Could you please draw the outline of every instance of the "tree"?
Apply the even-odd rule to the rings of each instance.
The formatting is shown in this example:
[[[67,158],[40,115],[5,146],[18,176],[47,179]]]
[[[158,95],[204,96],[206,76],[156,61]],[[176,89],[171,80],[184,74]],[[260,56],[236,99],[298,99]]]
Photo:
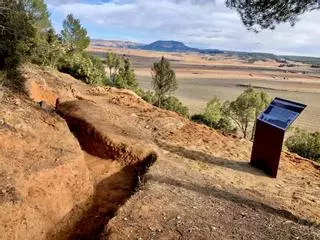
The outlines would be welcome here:
[[[164,99],[165,95],[172,92],[176,90],[178,86],[177,83],[175,74],[174,70],[171,69],[170,62],[163,57],[162,57],[160,61],[154,63],[152,69],[151,67],[152,81],[153,89],[154,89],[157,99],[157,106],[161,108],[162,100]]]
[[[0,46],[1,66],[5,68],[15,69],[19,64],[21,60],[43,60],[42,63],[46,62],[45,60],[47,52],[52,52],[56,49],[47,46],[46,38],[51,24],[47,7],[43,0],[18,0],[14,1],[10,0],[2,0],[0,3],[0,27],[2,30],[1,35]],[[41,54],[38,57],[37,54]]]
[[[218,123],[222,117],[222,109],[221,111],[222,106],[220,100],[216,97],[215,97],[208,102],[204,111],[204,118],[210,125],[210,127],[213,127],[218,124]]]
[[[134,71],[131,67],[131,65],[130,60],[126,58],[126,59],[123,60],[123,64],[121,65],[120,63],[120,68],[116,77],[116,86],[122,88],[136,89],[138,86],[138,85]]]
[[[242,132],[244,138],[247,138],[252,123],[255,122],[256,118],[261,111],[269,104],[269,98],[265,93],[261,92],[256,92],[250,85],[236,100],[230,103],[228,102],[225,103],[223,108],[225,113],[232,119]]]
[[[105,62],[109,69],[109,80],[113,86],[116,85],[116,77],[120,68],[122,67],[122,59],[116,54],[112,52],[108,52],[106,55],[106,57]]]
[[[72,14],[69,14],[65,20],[63,22],[63,30],[61,31],[62,41],[66,47],[68,51],[72,53],[76,52],[80,52],[87,48],[88,47],[90,42],[90,38],[87,35],[87,30],[83,27],[81,26],[80,21],[79,19],[75,19]]]
[[[253,140],[254,138],[255,131],[256,127],[256,121],[255,121],[257,118],[266,107],[270,104],[271,100],[267,93],[260,91],[261,92],[256,92],[256,101],[255,106],[254,123],[253,128],[251,132],[251,139],[249,140]]]
[[[243,23],[249,30],[253,30],[257,32],[263,29],[274,29],[276,25],[280,23],[289,22],[293,26],[296,22],[299,16],[304,13],[318,9],[320,9],[320,0],[255,0],[251,1],[245,0],[226,0],[226,4],[228,8],[235,9],[239,13]]]
[[[36,28],[40,33],[44,32],[50,28],[51,28],[51,22],[49,17],[50,15],[48,11],[46,3],[42,0],[21,0],[21,2],[24,2],[25,10],[32,19]]]
[[[37,64],[39,65],[52,67],[56,67],[59,61],[65,53],[65,52],[61,43],[53,28],[50,28],[47,32],[42,34],[43,36],[37,41],[37,45],[34,50],[32,56],[32,61]]]
[[[22,60],[31,55],[32,51],[35,41],[36,30],[33,24],[33,20],[27,12],[25,8],[25,2],[23,1],[2,0],[0,3],[0,35],[1,33],[0,42],[0,68],[5,69],[16,69],[16,68]]]

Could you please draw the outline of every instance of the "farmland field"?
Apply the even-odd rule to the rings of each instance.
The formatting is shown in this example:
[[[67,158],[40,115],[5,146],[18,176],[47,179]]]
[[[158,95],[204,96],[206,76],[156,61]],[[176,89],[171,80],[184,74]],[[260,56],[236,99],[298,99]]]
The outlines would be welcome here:
[[[279,97],[307,104],[308,106],[295,123],[295,125],[313,131],[320,130],[320,70],[311,68],[309,65],[295,62],[289,62],[296,66],[290,67],[279,67],[279,63],[272,60],[250,63],[246,60],[241,59],[224,55],[213,55],[215,56],[186,53],[170,53],[146,51],[129,49],[120,49],[96,48],[96,47],[89,50],[103,56],[105,52],[112,51],[130,58],[133,64],[134,69],[141,87],[145,89],[151,89],[151,77],[150,68],[153,62],[158,61],[162,55],[171,60],[172,67],[176,72],[179,88],[175,94],[185,105],[189,107],[191,113],[200,113],[211,98],[215,96],[219,97],[222,101],[229,100],[234,100],[245,88],[249,84],[258,89],[265,91],[272,97]]]

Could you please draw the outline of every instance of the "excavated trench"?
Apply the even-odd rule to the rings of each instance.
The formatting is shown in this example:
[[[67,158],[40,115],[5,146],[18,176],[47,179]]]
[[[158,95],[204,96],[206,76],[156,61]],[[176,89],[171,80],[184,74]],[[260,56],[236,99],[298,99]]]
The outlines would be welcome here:
[[[146,151],[142,153],[141,149],[136,149],[136,146],[128,146],[128,143],[124,143],[114,142],[113,139],[100,133],[92,124],[85,120],[57,111],[66,121],[71,131],[78,140],[84,152],[85,158],[92,177],[95,183],[95,189],[94,194],[88,205],[90,206],[81,216],[74,225],[61,235],[64,239],[75,240],[91,240],[100,239],[101,235],[104,231],[110,219],[114,216],[116,212],[139,188],[143,182],[143,177],[147,170],[156,160],[158,155],[153,151]]]

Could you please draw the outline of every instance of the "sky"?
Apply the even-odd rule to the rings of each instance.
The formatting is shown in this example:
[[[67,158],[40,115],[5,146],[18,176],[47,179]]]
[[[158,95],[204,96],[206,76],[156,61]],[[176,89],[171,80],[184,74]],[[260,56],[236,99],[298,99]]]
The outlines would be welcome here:
[[[315,11],[303,14],[293,28],[288,24],[278,24],[275,30],[266,30],[256,33],[247,30],[242,23],[237,11],[226,8],[224,0],[99,0],[46,0],[53,24],[57,31],[61,30],[63,20],[69,12],[80,19],[82,25],[87,28],[89,36],[93,39],[127,40],[142,43],[150,43],[157,40],[173,40],[180,41],[192,47],[255,52],[266,52],[280,54],[312,56],[320,57],[320,11]]]

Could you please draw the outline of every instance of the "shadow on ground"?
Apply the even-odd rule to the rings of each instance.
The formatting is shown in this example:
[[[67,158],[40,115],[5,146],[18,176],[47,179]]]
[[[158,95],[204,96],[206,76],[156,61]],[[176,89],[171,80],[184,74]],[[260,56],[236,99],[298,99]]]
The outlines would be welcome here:
[[[222,167],[230,168],[231,169],[236,171],[245,172],[253,175],[262,176],[267,176],[266,174],[250,165],[249,162],[233,160],[228,159],[218,158],[203,152],[199,151],[191,150],[184,147],[171,145],[167,144],[168,143],[158,141],[157,143],[159,147],[170,152],[175,154],[192,160],[199,161]]]
[[[291,212],[273,207],[255,200],[244,197],[244,196],[234,188],[234,192],[223,190],[225,189],[219,189],[214,186],[205,186],[190,182],[185,182],[175,179],[158,175],[153,175],[149,177],[148,181],[153,181],[158,183],[185,189],[191,191],[192,191],[208,196],[223,200],[232,202],[241,205],[245,205],[255,210],[259,210],[283,217],[284,218],[297,223],[308,226],[314,226],[320,229],[320,225],[318,224],[316,225],[311,221],[304,219],[292,214]]]
[[[114,215],[118,208],[125,203],[128,198],[135,192],[136,184],[136,177],[132,169],[133,168],[125,167],[120,171],[101,181],[96,185],[95,192],[90,208],[84,213],[78,222],[74,226],[71,235],[66,239],[73,240],[96,240],[100,239],[100,235],[104,230],[108,222]]]

